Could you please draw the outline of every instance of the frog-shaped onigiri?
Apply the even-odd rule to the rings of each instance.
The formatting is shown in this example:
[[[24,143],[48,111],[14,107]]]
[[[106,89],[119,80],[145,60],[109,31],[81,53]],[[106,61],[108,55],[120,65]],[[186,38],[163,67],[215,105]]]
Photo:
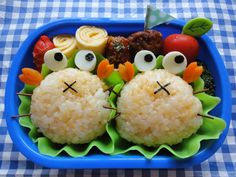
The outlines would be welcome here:
[[[116,118],[116,127],[121,137],[136,144],[143,144],[147,146],[157,146],[163,144],[173,145],[181,142],[184,138],[188,138],[197,131],[204,121],[201,116],[198,115],[202,113],[202,105],[198,98],[194,97],[192,86],[188,84],[198,77],[194,76],[187,76],[193,79],[193,80],[180,77],[177,74],[182,72],[185,78],[186,72],[191,65],[187,66],[187,61],[184,55],[179,52],[173,52],[169,53],[163,57],[159,57],[156,59],[155,55],[150,51],[143,50],[137,53],[134,60],[134,64],[138,70],[143,72],[137,74],[134,78],[129,80],[124,86],[117,101],[117,110],[120,114],[120,116]]]

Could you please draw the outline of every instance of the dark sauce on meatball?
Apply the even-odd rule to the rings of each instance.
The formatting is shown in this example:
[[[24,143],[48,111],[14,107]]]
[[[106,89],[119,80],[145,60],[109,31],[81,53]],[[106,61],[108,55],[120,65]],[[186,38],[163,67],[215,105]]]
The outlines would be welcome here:
[[[110,63],[115,65],[116,69],[118,67],[120,63],[124,63],[127,61],[134,62],[130,60],[132,59],[131,58],[129,48],[129,41],[127,38],[120,36],[112,37],[114,36],[109,36],[109,37],[106,48],[105,53],[106,57],[109,61]]]
[[[144,30],[146,31],[142,31],[136,32],[130,35],[128,38],[130,45],[130,50],[131,56],[133,59],[137,52],[138,52],[141,50],[148,50],[152,52],[157,56],[162,54],[163,46],[163,42],[162,35],[159,31],[153,30]]]

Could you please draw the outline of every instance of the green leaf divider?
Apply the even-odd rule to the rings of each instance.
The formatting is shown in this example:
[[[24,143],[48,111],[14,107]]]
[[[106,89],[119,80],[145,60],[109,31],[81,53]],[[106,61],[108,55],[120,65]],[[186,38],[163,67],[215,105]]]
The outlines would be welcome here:
[[[72,57],[68,58],[67,67],[65,68],[76,68],[76,66],[74,60],[76,55],[78,51],[76,51],[70,56]]]
[[[106,84],[107,86],[111,87],[118,84],[123,82],[123,81],[118,71],[114,70],[110,75],[111,76],[109,76],[103,80]]]
[[[159,55],[156,59],[156,67],[154,68],[159,69],[163,69],[163,65],[162,64],[164,56],[163,55]]]
[[[41,74],[43,77],[44,78],[51,73],[53,72],[44,64],[46,63],[42,64]]]

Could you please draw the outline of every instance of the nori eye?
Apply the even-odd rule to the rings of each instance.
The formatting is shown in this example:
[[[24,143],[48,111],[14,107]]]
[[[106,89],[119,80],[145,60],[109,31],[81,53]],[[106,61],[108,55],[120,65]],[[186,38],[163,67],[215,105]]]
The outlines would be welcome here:
[[[85,59],[88,61],[92,61],[94,58],[93,54],[89,53],[85,56]]]
[[[148,55],[145,55],[144,60],[147,62],[152,62],[153,58],[154,57],[150,54],[146,54]]]
[[[178,64],[183,63],[184,59],[185,58],[181,55],[179,55],[175,57],[175,62]]]
[[[57,53],[54,54],[54,59],[57,61],[62,61],[63,57],[62,53],[57,52]]]

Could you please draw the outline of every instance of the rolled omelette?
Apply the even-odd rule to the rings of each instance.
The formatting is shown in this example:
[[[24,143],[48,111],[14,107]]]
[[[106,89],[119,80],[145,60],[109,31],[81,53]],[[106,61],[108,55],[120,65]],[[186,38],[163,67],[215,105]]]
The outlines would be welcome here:
[[[80,26],[82,27],[78,28],[76,32],[77,48],[80,50],[84,49],[91,50],[94,52],[98,53],[103,54],[107,43],[108,37],[107,31],[104,29],[92,26]]]
[[[71,35],[58,35],[53,38],[53,42],[56,48],[59,48],[64,55],[68,58],[71,57],[74,52],[77,51],[77,43],[75,37]]]

